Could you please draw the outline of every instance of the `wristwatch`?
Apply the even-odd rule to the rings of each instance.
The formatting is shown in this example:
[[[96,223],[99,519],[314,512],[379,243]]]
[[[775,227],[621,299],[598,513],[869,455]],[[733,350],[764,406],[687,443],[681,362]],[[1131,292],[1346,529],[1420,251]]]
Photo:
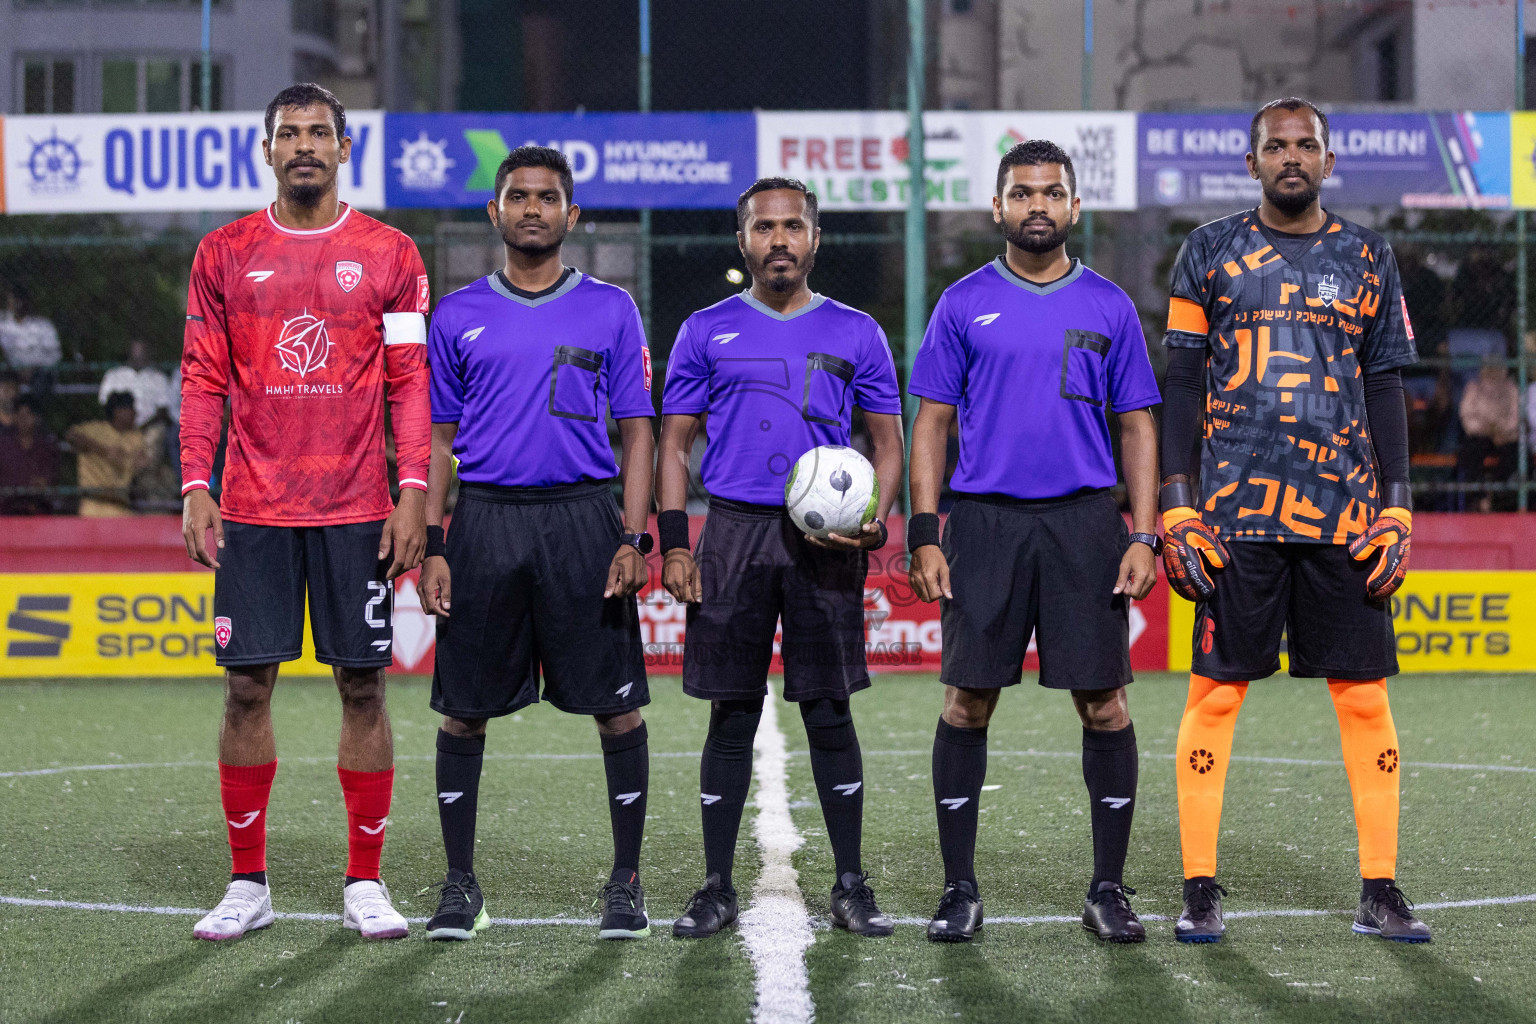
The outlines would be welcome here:
[[[620,534],[620,546],[630,546],[635,548],[643,555],[650,553],[654,544],[654,540],[650,532]]]
[[[1163,539],[1154,534],[1146,533],[1131,533],[1129,539],[1130,543],[1140,543],[1145,544],[1151,548],[1154,555],[1160,555],[1163,548]]]

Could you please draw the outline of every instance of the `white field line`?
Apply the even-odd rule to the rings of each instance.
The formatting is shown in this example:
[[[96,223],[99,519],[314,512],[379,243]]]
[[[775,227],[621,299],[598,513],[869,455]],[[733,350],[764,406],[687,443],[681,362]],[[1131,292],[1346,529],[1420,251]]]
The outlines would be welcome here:
[[[140,769],[213,768],[218,764],[213,761],[179,761],[60,766],[26,770],[0,771],[0,779],[88,772]],[[1536,774],[1536,766],[1403,761],[1403,769],[1437,769],[1528,774]],[[599,753],[486,753],[487,760],[521,760],[542,761],[597,760],[603,756]],[[1320,767],[1343,767],[1343,761],[1233,755],[1232,762]],[[1081,751],[1047,751],[1030,749],[1021,751],[989,750],[989,756],[1004,757],[1081,758]],[[932,750],[878,750],[862,752],[864,757],[930,757]],[[315,764],[334,764],[334,756],[321,757],[279,757],[280,763]],[[686,752],[651,752],[651,758],[698,759],[698,751]],[[434,761],[436,754],[408,755],[395,756],[395,762]],[[1168,760],[1175,759],[1175,754],[1143,752],[1141,757]],[[787,751],[786,757],[806,757],[807,751]]]
[[[785,737],[778,724],[776,695],[770,690],[754,743],[754,772],[757,781],[756,808],[753,829],[761,854],[763,868],[753,887],[751,906],[739,916],[741,933],[754,968],[755,1001],[753,1011],[754,1024],[808,1024],[815,1018],[804,953],[814,943],[813,926],[804,904],[791,856],[804,843],[791,818],[787,788],[787,754]]]
[[[203,916],[205,909],[160,906],[146,906],[118,903],[99,903],[0,896],[0,905],[34,908],[146,914],[165,916]],[[1424,911],[1505,906],[1536,902],[1536,893],[1512,896],[1450,901],[1416,903],[1414,909]],[[1262,918],[1314,917],[1350,914],[1348,909],[1329,909],[1276,908],[1267,910],[1229,911],[1224,916],[1229,919]],[[491,918],[492,925],[517,927],[540,926],[564,926],[597,927],[597,919],[554,917],[550,918]],[[1081,917],[1064,915],[1012,916],[987,917],[986,925],[1079,924]],[[277,919],[319,922],[334,922],[342,920],[339,914],[278,912]],[[928,918],[904,917],[896,920],[901,925],[926,926]],[[1166,915],[1141,915],[1143,922],[1161,922],[1174,920]],[[652,924],[663,928],[671,926],[671,921],[652,918]],[[428,919],[424,917],[407,918],[412,924],[424,924]],[[825,929],[824,923],[816,922],[811,925],[816,930]]]

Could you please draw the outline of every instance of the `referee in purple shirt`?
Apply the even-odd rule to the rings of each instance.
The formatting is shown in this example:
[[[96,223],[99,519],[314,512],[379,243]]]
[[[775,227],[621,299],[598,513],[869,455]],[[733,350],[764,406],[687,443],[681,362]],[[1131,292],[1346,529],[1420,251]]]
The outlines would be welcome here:
[[[910,473],[913,514],[908,527],[912,585],[921,600],[941,602],[945,699],[934,742],[932,772],[946,886],[927,934],[934,941],[969,941],[983,921],[974,864],[979,801],[985,776],[987,727],[1002,687],[1018,684],[1030,636],[1036,636],[1042,686],[1070,690],[1083,725],[1083,771],[1090,799],[1095,864],[1082,924],[1104,940],[1139,943],[1145,933],[1127,899],[1122,877],[1136,795],[1138,754],[1124,687],[1130,682],[1128,600],[1144,598],[1155,582],[1157,474],[1156,429],[1150,410],[1160,399],[1135,308],[1124,291],[1067,256],[1065,244],[1080,208],[1071,158],[1050,141],[1032,140],[1013,147],[1000,163],[993,215],[1006,237],[1006,254],[948,287],[933,312],[909,385],[922,402],[914,427]],[[1128,533],[1110,490],[1117,481],[1106,410],[1117,416],[1136,533]],[[937,510],[946,464],[946,439],[958,415],[960,455],[950,486],[957,495],[941,542]]]
[[[713,702],[700,772],[706,879],[673,926],[676,937],[707,937],[736,921],[738,905],[731,874],[741,816],[750,784],[753,739],[762,715],[776,628],[781,619],[785,698],[798,704],[807,733],[809,757],[836,865],[831,900],[833,924],[864,935],[890,935],[893,919],[880,912],[861,866],[863,765],[848,698],[868,686],[863,605],[868,552],[885,542],[883,519],[900,487],[903,452],[900,397],[893,360],[882,331],[869,315],[810,291],[808,282],[819,240],[816,197],[798,180],[766,177],[750,186],[738,200],[738,241],[752,280],[751,288],[694,314],[684,323],[668,360],[658,474],[659,529],[665,588],[688,608],[682,685],[686,694]],[[821,445],[849,445],[854,405],[864,411],[880,493],[876,519],[859,538],[809,538],[796,529],[784,510],[786,476],[801,454]],[[709,437],[700,475],[712,499],[695,561],[684,510],[693,442],[702,426]]]

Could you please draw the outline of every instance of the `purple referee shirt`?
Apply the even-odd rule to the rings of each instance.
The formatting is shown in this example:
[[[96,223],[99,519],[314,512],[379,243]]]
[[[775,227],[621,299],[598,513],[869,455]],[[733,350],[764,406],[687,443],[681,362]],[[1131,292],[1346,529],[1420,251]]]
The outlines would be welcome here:
[[[493,274],[442,298],[432,316],[429,337],[432,421],[459,423],[454,448],[462,481],[507,486],[547,486],[614,478],[618,473],[605,420],[653,416],[650,360],[637,307],[626,290],[574,271],[556,291],[530,299],[512,292]]]
[[[1073,260],[1071,270],[1059,280],[1041,286],[1017,276],[1000,257],[948,287],[935,308],[914,365],[910,393],[958,407],[961,453],[950,485],[955,492],[1037,499],[1064,496],[1082,489],[1112,487],[1117,481],[1105,408],[1118,413],[1156,405],[1160,399],[1134,303],[1119,287]]]
[[[692,315],[682,327],[668,361],[663,414],[707,414],[708,445],[702,464],[702,481],[711,495],[737,501],[782,506],[788,470],[802,454],[823,444],[848,445],[853,405],[874,414],[901,414],[899,387],[890,350],[882,330],[869,315],[816,293],[806,306],[782,315],[744,291]]]

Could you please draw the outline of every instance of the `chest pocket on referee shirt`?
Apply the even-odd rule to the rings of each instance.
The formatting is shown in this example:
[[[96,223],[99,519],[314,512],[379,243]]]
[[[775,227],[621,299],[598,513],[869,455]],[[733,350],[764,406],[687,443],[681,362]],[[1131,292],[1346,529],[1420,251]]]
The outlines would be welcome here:
[[[553,416],[595,423],[602,417],[597,396],[604,354],[574,346],[557,346],[554,351],[550,382],[548,411]]]
[[[1062,357],[1060,395],[1064,399],[1082,401],[1097,405],[1104,404],[1106,395],[1105,362],[1111,343],[1108,337],[1093,331],[1070,329],[1065,332]]]
[[[802,416],[805,421],[838,427],[846,421],[844,413],[847,394],[854,381],[856,368],[853,363],[831,354],[812,352],[807,358],[804,395],[802,403]]]

